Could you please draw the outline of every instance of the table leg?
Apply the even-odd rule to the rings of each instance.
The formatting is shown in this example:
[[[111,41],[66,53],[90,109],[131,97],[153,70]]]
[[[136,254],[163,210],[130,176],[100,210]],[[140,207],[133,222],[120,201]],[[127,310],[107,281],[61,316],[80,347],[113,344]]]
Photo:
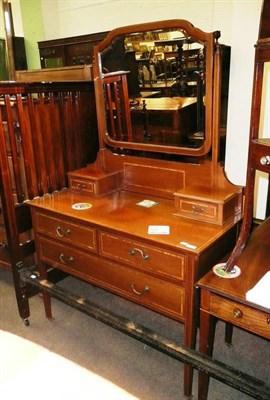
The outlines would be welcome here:
[[[233,329],[233,325],[231,323],[227,322],[226,321],[225,330],[225,342],[228,346],[232,346],[232,341]]]
[[[215,332],[216,323],[217,319],[213,316],[205,311],[201,310],[200,315],[200,332],[199,351],[205,355],[212,356]],[[198,376],[198,400],[207,400],[209,384],[209,375],[203,371],[199,371]]]
[[[51,298],[50,294],[44,291],[43,290],[42,295],[45,312],[46,317],[50,320],[54,319],[53,318],[52,315],[51,302]],[[42,279],[48,280],[48,276],[47,267],[45,263],[40,263],[39,268],[39,272],[41,280]]]
[[[199,299],[198,294],[198,290],[196,290],[193,297],[194,299],[194,304],[188,304],[187,307],[190,310],[186,318],[184,330],[185,334],[184,341],[185,345],[192,349],[195,349],[198,323],[198,313],[195,311],[198,310]],[[185,363],[184,368],[184,400],[193,400],[192,391],[193,375],[194,369],[191,365]]]

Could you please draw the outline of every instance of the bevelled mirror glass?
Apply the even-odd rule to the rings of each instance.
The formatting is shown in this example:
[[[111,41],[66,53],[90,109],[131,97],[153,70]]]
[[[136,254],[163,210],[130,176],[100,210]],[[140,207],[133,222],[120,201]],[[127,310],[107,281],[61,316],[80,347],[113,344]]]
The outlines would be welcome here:
[[[100,135],[103,142],[108,146],[114,149],[130,149],[173,154],[202,156],[210,153],[213,140],[213,134],[220,134],[219,122],[215,124],[213,118],[215,94],[215,68],[215,53],[217,45],[218,32],[206,33],[184,20],[168,20],[119,28],[111,31],[107,38],[95,48],[94,78],[97,97],[97,109]]]

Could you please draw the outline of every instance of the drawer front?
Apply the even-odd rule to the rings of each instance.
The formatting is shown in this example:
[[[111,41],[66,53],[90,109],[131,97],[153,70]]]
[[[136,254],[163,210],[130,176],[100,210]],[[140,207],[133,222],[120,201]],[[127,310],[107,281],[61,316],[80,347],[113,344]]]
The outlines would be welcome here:
[[[270,166],[269,162],[270,158],[269,146],[261,144],[262,143],[253,143],[252,161],[253,161],[255,167],[258,169],[267,173],[270,173]]]
[[[95,182],[90,180],[85,180],[77,178],[70,177],[69,180],[69,185],[71,190],[77,193],[84,194],[88,194],[92,195],[96,193],[96,191]]]
[[[208,222],[217,222],[219,215],[219,208],[217,204],[214,204],[202,201],[196,201],[185,199],[180,199],[179,202],[179,214],[185,217],[187,217]]]
[[[41,261],[67,272],[72,275],[76,276],[96,285],[104,288],[163,314],[181,321],[184,319],[185,299],[185,288],[167,283],[131,269],[114,264],[99,257],[94,256],[75,249],[52,241],[44,237],[40,236],[37,240],[39,257]]]
[[[101,231],[100,236],[100,254],[101,254],[115,260],[124,262],[129,265],[133,265],[144,270],[157,274],[165,275],[170,279],[172,278],[179,281],[185,281],[185,272],[187,261],[187,256],[169,251],[163,249],[148,245],[122,237]]]
[[[270,313],[266,313],[246,306],[230,300],[222,298],[218,296],[211,294],[210,301],[210,311],[215,315],[244,329],[249,330],[262,336],[270,339]]]
[[[88,250],[97,251],[97,240],[96,238],[97,234],[95,229],[90,227],[84,227],[82,224],[78,225],[67,220],[64,221],[45,214],[40,213],[36,213],[36,228],[38,233],[42,233],[63,241],[80,247]]]

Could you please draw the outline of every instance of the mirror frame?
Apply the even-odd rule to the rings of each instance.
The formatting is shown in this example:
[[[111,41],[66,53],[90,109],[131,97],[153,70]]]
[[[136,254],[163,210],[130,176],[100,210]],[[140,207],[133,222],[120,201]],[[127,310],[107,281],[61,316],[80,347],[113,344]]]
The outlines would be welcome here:
[[[217,139],[213,135],[219,135],[219,125],[218,121],[219,117],[219,107],[215,97],[219,95],[218,87],[221,85],[219,79],[214,79],[217,75],[215,70],[217,41],[220,33],[218,31],[207,33],[195,27],[189,21],[178,19],[172,20],[159,21],[120,27],[112,30],[102,42],[95,46],[93,68],[97,113],[97,117],[100,145],[100,149],[104,149],[107,145],[114,148],[161,153],[194,156],[202,157],[210,153],[212,145],[217,145]],[[205,43],[207,49],[205,63],[206,67],[205,88],[205,138],[201,147],[196,148],[171,146],[147,143],[129,142],[118,140],[114,140],[109,136],[107,128],[105,100],[103,87],[102,56],[102,52],[108,47],[110,47],[115,38],[120,36],[133,34],[139,32],[159,30],[160,29],[180,29],[185,31],[189,37],[192,37],[196,41]]]

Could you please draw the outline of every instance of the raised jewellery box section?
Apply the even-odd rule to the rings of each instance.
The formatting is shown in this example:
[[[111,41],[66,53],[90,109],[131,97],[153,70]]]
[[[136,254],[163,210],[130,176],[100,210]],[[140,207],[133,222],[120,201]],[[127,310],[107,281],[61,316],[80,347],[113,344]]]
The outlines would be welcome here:
[[[207,222],[222,225],[230,221],[237,221],[241,218],[242,200],[242,190],[237,191],[233,191],[221,188],[196,186],[188,186],[174,193],[175,201],[176,214],[183,217]]]

